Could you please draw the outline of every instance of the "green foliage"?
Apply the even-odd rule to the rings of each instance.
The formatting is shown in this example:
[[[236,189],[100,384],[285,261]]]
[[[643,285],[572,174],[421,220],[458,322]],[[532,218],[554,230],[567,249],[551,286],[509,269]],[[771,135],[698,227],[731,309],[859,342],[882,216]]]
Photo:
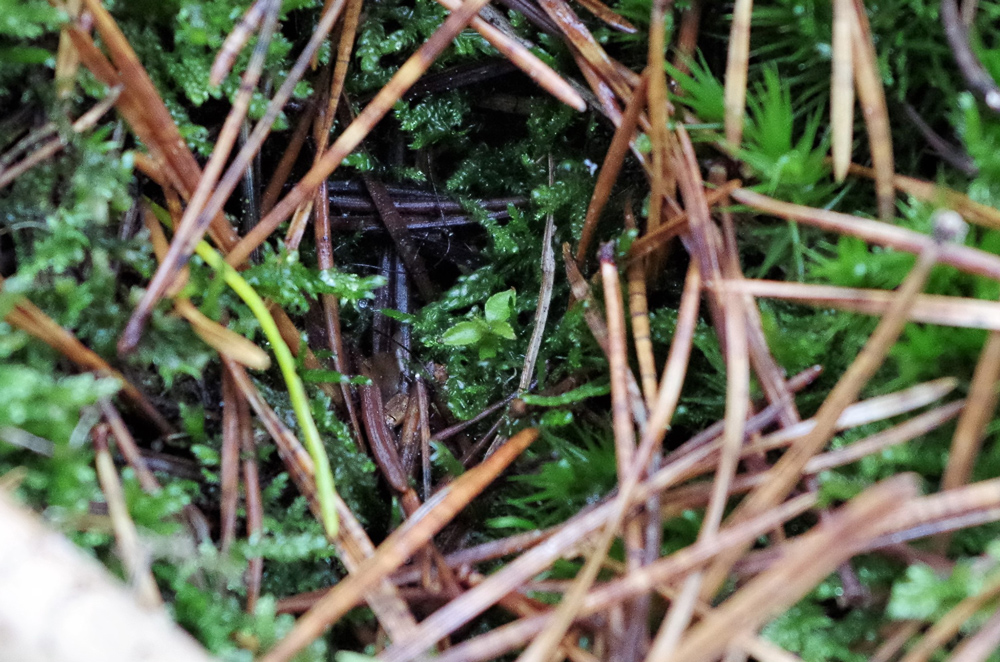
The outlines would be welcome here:
[[[868,643],[876,640],[878,619],[866,609],[853,609],[845,615],[831,616],[829,606],[808,598],[789,609],[762,629],[762,635],[784,649],[800,656],[806,662],[861,662],[868,657],[855,649],[859,643]]]
[[[492,526],[512,527],[529,530],[551,526],[568,519],[583,508],[596,502],[617,484],[617,475],[614,444],[609,430],[592,428],[573,424],[556,432],[550,428],[545,430],[532,452],[543,463],[532,473],[513,476],[509,479],[524,496],[509,496],[505,510],[508,516],[494,520]]]
[[[906,570],[905,577],[894,584],[887,612],[893,619],[908,620],[936,621],[963,599],[980,593],[987,584],[994,585],[998,579],[995,558],[989,558],[988,562],[967,560],[956,565],[949,576],[943,576],[928,566],[919,564],[910,565]],[[980,623],[997,608],[993,605],[982,610],[966,627],[971,628]]]
[[[508,321],[512,312],[515,299],[514,288],[491,296],[485,303],[485,319],[476,316],[456,324],[442,334],[441,342],[445,345],[458,346],[474,346],[478,348],[479,358],[482,360],[494,358],[500,349],[501,340],[514,340],[516,336],[512,326]]]
[[[724,91],[722,83],[712,74],[705,60],[703,55],[699,54],[699,58],[688,62],[689,74],[684,74],[669,63],[665,65],[668,73],[684,93],[683,95],[673,95],[671,99],[689,108],[704,122],[721,124],[725,116]]]

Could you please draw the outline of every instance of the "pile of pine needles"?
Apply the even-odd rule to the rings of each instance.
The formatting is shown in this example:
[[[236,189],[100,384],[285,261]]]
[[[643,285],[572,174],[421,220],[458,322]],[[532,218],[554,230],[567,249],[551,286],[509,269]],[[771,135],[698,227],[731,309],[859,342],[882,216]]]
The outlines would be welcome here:
[[[211,79],[220,81],[253,34],[260,34],[240,89],[204,166],[189,151],[160,95],[113,18],[97,0],[60,6],[74,19],[63,27],[56,76],[69,81],[82,66],[108,88],[106,98],[72,123],[72,131],[85,132],[114,107],[140,142],[135,168],[159,188],[166,208],[146,205],[142,211],[159,263],[117,346],[123,356],[135,349],[153,310],[164,298],[222,358],[223,429],[219,543],[224,550],[236,540],[240,483],[245,494],[247,536],[260,532],[262,519],[252,417],[258,417],[349,573],[320,593],[287,597],[280,608],[301,614],[292,630],[259,658],[264,662],[288,661],[359,604],[370,606],[381,631],[378,659],[405,662],[432,654],[443,662],[489,661],[517,651],[520,662],[611,660],[797,660],[758,634],[762,627],[859,554],[880,550],[922,558],[908,543],[930,536],[939,555],[956,529],[1000,520],[1000,479],[970,484],[971,472],[995,406],[1000,364],[1000,306],[991,302],[923,294],[929,272],[938,263],[1000,281],[1000,257],[963,245],[966,222],[1000,229],[1000,212],[940,186],[895,173],[888,112],[865,10],[857,1],[835,0],[830,123],[834,175],[874,180],[879,221],[793,204],[749,190],[720,167],[704,172],[686,128],[699,119],[668,98],[664,39],[669,2],[653,0],[646,69],[636,72],[611,59],[566,0],[514,3],[541,16],[564,38],[589,89],[569,83],[499,23],[479,15],[487,0],[438,0],[452,13],[330,143],[363,1],[328,0],[309,41],[260,120],[238,143],[269,40],[278,23],[279,0],[255,0],[221,49]],[[293,252],[310,221],[315,225],[320,269],[332,268],[326,181],[462,31],[473,29],[553,97],[583,113],[589,107],[616,126],[576,246],[552,247],[551,223],[544,239],[542,289],[520,392],[531,387],[560,254],[575,306],[585,306],[587,324],[607,358],[618,482],[615,493],[557,526],[447,553],[439,551],[434,538],[539,436],[531,427],[496,442],[482,460],[451,481],[414,490],[382,418],[384,406],[375,387],[324,384],[406,512],[402,523],[376,547],[339,495],[295,364],[322,368],[314,350],[331,350],[335,369],[346,374],[336,295],[319,297],[330,347],[306,346],[287,311],[259,297],[239,274],[256,250],[290,220],[283,244]],[[734,205],[917,256],[910,273],[896,292],[747,279],[740,264]],[[762,296],[876,315],[880,323],[811,419],[800,418],[795,395],[815,378],[817,370],[787,378],[768,348],[757,303]],[[990,330],[966,398],[941,404],[847,447],[825,450],[836,432],[899,416],[943,399],[957,384],[947,377],[890,395],[857,401],[909,321]],[[918,437],[958,417],[941,490],[922,496],[914,475],[892,476],[839,505],[819,502],[815,475]],[[327,38],[337,52],[264,200],[260,222],[241,235],[222,211]],[[299,429],[293,433],[247,373],[269,367],[272,355],[202,313],[183,295],[187,263],[196,253],[223,277],[259,319],[286,384]],[[128,515],[109,446],[115,446],[148,491],[160,489],[116,404],[106,400],[92,439],[120,555],[145,605],[160,601]],[[684,386],[696,325],[704,310],[723,347],[726,367],[725,419],[665,453],[663,447]],[[166,435],[174,428],[142,390],[23,297],[4,310],[6,321],[56,349],[81,370],[116,377],[123,385],[119,400]],[[594,245],[599,221],[630,151],[649,181],[648,222],[626,253]],[[959,604],[908,650],[905,660],[923,660],[948,643],[956,661],[983,660],[997,644],[999,615],[972,632],[962,626],[998,590],[996,584]],[[724,82],[725,140],[719,154],[737,160],[744,123],[752,0],[736,0]],[[645,287],[674,250],[690,256],[669,356],[662,368],[654,362]],[[392,204],[373,180],[367,185],[405,268],[426,301],[436,290],[404,224],[393,226]],[[944,0],[941,13],[954,24],[948,36],[972,90],[994,107],[1000,95],[971,52],[953,0]],[[52,129],[14,147],[2,160],[0,188],[59,151],[65,140]],[[931,236],[892,225],[896,191],[949,208],[936,212]],[[661,557],[662,521],[687,508],[705,510],[697,542]],[[403,432],[427,445],[454,432],[431,429],[428,391],[420,382]],[[674,66],[684,72],[698,41],[700,4],[696,1],[682,12]],[[851,163],[856,92],[867,131],[872,169]],[[879,661],[895,657],[921,624],[902,621],[873,654]],[[289,187],[285,182],[310,127],[318,147],[309,170]],[[560,581],[536,579],[561,559],[583,559],[577,576]],[[509,623],[486,632],[464,627],[495,606],[509,614]],[[578,4],[618,30],[635,28],[597,0]],[[253,610],[265,567],[258,558],[247,572],[248,610]],[[406,596],[431,594],[441,606],[417,619]],[[191,527],[203,526],[206,515],[188,508]],[[624,547],[623,562],[608,556],[618,539]],[[764,401],[751,399],[751,378],[761,385]],[[539,591],[560,596],[555,605],[533,597]],[[506,559],[489,575],[476,567]],[[623,228],[637,224],[627,211]]]

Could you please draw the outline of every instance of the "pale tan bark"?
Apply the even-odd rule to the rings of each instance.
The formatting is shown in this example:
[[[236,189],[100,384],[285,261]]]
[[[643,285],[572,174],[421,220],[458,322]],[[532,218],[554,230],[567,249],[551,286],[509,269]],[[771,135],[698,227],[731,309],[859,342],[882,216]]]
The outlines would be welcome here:
[[[174,624],[162,608],[148,609],[141,607],[125,587],[96,562],[82,553],[60,534],[45,527],[39,518],[16,504],[0,490],[0,661],[16,662],[210,662],[211,658],[193,639]]]

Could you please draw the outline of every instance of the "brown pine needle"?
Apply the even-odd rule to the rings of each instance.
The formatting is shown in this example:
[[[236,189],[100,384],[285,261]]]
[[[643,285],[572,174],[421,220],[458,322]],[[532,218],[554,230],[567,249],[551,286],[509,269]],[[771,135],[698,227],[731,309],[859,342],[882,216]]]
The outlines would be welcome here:
[[[135,588],[139,602],[146,608],[155,608],[162,604],[162,598],[151,571],[149,558],[142,548],[136,527],[129,513],[123,489],[108,446],[108,426],[99,425],[94,428],[92,435],[94,445],[96,473],[104,496],[115,533],[117,552],[125,568],[128,580]]]
[[[649,77],[643,76],[626,108],[621,120],[617,125],[600,170],[586,214],[575,259],[581,267],[585,264],[602,211],[608,200],[625,158],[629,145],[634,138],[637,124],[645,99],[644,91]]]
[[[666,0],[654,0],[651,4],[647,58],[649,134],[651,145],[651,189],[648,212],[647,233],[655,232],[663,222],[662,216],[664,196],[673,191],[674,183],[669,172],[669,138],[668,128],[669,110],[665,66],[666,13],[670,3]],[[667,253],[661,250],[653,254],[646,267],[651,276],[661,272]]]
[[[266,214],[273,208],[293,168],[308,135],[316,108],[315,104],[309,104],[301,115],[291,136],[287,141],[287,145],[261,198],[261,213]]]
[[[941,484],[941,490],[949,490],[967,483],[972,473],[973,466],[981,448],[989,422],[992,418],[997,404],[996,384],[1000,376],[1000,332],[994,332],[990,334],[978,360],[971,383],[966,406],[960,418],[953,436],[947,464]],[[946,551],[950,537],[944,536],[937,540],[938,550]]]
[[[577,0],[578,4],[584,7],[596,17],[615,29],[628,34],[632,34],[638,31],[636,27],[630,22],[619,14],[610,9],[608,6],[598,0]]]
[[[222,416],[222,437],[219,468],[220,502],[220,549],[223,554],[227,553],[236,536],[236,525],[239,496],[239,485],[241,438],[241,427],[238,398],[240,397],[233,382],[233,376],[227,371],[223,369],[222,380],[223,411]]]
[[[628,72],[614,63],[603,48],[565,0],[539,0],[538,4],[560,29],[564,37],[578,54],[591,66],[618,97],[624,100],[629,99],[638,78],[634,73]]]
[[[912,253],[919,253],[932,245],[934,241],[931,237],[895,226],[846,214],[802,206],[784,202],[744,189],[737,189],[731,193],[735,200],[769,214],[820,228],[826,231],[855,236],[869,242]],[[967,272],[985,276],[1000,281],[1000,258],[986,252],[956,244],[948,244],[941,247],[939,261]]]
[[[884,222],[891,222],[895,215],[895,201],[893,179],[895,172],[890,125],[884,89],[878,67],[877,57],[865,9],[861,0],[850,0],[855,10],[851,13],[853,50],[855,58],[855,76],[858,96],[867,128],[872,161],[875,172],[876,194],[878,201],[878,217]]]
[[[478,16],[471,21],[470,26],[474,29],[506,58],[519,68],[539,86],[561,102],[581,112],[586,111],[586,102],[574,88],[557,73],[535,55],[525,46]],[[460,0],[436,0],[443,6],[453,12],[461,7]]]
[[[726,70],[724,99],[725,111],[725,137],[729,150],[736,150],[741,146],[745,109],[745,105],[753,0],[736,0],[733,11]]]
[[[647,408],[651,410],[654,404],[658,387],[658,381],[651,337],[644,265],[641,261],[631,261],[626,268],[627,272],[629,311],[636,354],[639,366],[639,378]],[[630,195],[626,201],[624,209],[625,225],[626,230],[636,230],[636,224],[632,208],[632,203]]]
[[[936,183],[902,175],[895,175],[893,179],[894,186],[901,191],[917,198],[922,201],[949,207],[961,214],[967,221],[985,227],[993,229],[1000,229],[1000,211],[992,207],[976,202],[964,194]],[[850,164],[849,173],[875,179],[875,170],[856,164]]]
[[[218,86],[231,70],[232,66],[239,54],[250,38],[257,30],[269,4],[269,0],[255,0],[245,12],[228,36],[217,54],[210,71],[209,84],[213,86]]]
[[[635,453],[635,434],[629,401],[630,394],[627,385],[628,361],[625,313],[617,267],[613,259],[613,243],[608,243],[601,247],[600,259],[609,337],[609,370],[611,377],[612,416],[619,483],[626,483]],[[582,601],[599,573],[610,547],[620,528],[632,490],[637,480],[632,480],[616,501],[617,508],[602,532],[583,568],[579,572],[545,628],[519,657],[517,662],[544,662],[550,658],[562,640],[582,605]],[[626,548],[631,547],[629,537],[626,532]]]
[[[827,307],[872,315],[884,315],[895,295],[890,291],[807,284],[794,282],[758,280],[744,280],[725,284],[728,291],[744,293],[757,297],[779,299],[798,302],[818,307]],[[960,297],[920,294],[909,313],[910,321],[956,327],[986,329],[1000,332],[1000,303]]]
[[[853,150],[854,98],[853,14],[855,10],[853,0],[834,0],[832,4],[833,16],[832,35],[831,111],[831,127],[832,135],[831,150],[835,180],[840,183],[846,178]]]
[[[286,196],[229,253],[227,260],[231,265],[238,266],[290,215],[301,202],[313,193],[317,186],[339,167],[344,158],[360,144],[363,139],[426,70],[485,4],[489,0],[468,0],[456,11],[452,13],[431,37],[401,67],[358,116]]]

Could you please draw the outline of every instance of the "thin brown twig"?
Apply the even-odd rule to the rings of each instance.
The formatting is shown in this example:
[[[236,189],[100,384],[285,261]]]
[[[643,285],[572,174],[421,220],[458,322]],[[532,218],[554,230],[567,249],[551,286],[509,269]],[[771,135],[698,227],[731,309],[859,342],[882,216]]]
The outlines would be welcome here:
[[[546,218],[546,223],[542,239],[541,254],[541,280],[532,333],[526,353],[519,385],[518,392],[523,393],[529,389],[534,378],[535,366],[542,343],[550,307],[555,278],[555,257],[553,243],[555,228],[554,213],[549,213]],[[549,187],[554,186],[554,166],[551,154],[548,155]]]
[[[577,249],[575,259],[580,266],[584,265],[603,209],[608,200],[623,163],[630,143],[633,139],[637,124],[645,99],[644,89],[648,82],[648,76],[643,76],[624,112],[621,121],[617,126],[603,161],[586,214]]]
[[[972,50],[969,41],[968,26],[961,19],[956,0],[941,0],[940,13],[945,34],[959,70],[971,90],[984,101],[988,108],[996,112],[1000,112],[1000,88]]]

